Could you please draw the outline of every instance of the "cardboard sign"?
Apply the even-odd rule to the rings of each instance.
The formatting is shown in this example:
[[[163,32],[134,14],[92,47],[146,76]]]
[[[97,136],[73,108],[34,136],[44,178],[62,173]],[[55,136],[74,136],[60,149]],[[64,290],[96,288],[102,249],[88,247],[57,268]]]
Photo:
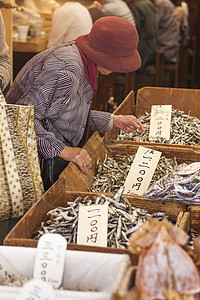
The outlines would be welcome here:
[[[104,204],[105,205],[101,205],[81,206],[79,208],[79,219],[78,224],[77,243],[79,244],[86,245],[99,246],[106,247],[107,245],[107,238],[108,216],[108,205]]]
[[[150,129],[149,138],[150,140],[154,140],[156,138],[163,138],[167,140],[171,139],[170,138],[171,118],[172,105],[158,105],[156,106],[152,106],[151,108],[151,112]]]
[[[55,293],[51,285],[48,284],[40,280],[32,280],[26,283],[25,283],[17,297],[16,300],[54,300],[55,298]]]
[[[45,234],[40,238],[38,243],[36,256],[34,268],[34,276],[33,274],[34,279],[39,279],[51,284],[55,288],[59,288],[61,284],[63,275],[65,258],[67,243],[65,238],[58,234]]]
[[[159,151],[140,146],[139,147],[135,157],[129,172],[124,185],[124,190],[123,194],[133,194],[142,195],[148,188],[159,160],[162,153]]]

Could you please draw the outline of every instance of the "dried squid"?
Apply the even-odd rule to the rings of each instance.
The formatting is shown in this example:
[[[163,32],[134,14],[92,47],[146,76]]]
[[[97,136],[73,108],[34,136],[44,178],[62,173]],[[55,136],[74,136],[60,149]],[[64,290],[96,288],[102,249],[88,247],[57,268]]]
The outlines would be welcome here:
[[[138,267],[136,275],[135,286],[140,296],[140,299],[197,299],[193,297],[200,292],[200,277],[197,269],[192,259],[182,247],[187,241],[188,237],[186,233],[166,220],[158,222],[148,218],[148,221],[139,228],[137,232],[133,233],[130,238],[130,251],[140,253]]]

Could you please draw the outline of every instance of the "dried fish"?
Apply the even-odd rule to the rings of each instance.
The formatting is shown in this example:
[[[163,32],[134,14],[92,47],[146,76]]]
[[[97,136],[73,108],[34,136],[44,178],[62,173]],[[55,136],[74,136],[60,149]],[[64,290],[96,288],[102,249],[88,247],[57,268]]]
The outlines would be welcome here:
[[[139,116],[138,118],[143,125],[145,130],[141,134],[141,130],[137,130],[131,133],[126,133],[121,130],[117,138],[119,140],[130,140],[142,142],[170,143],[171,144],[192,145],[199,146],[200,142],[200,120],[197,118],[186,114],[182,111],[174,109],[173,108],[171,116],[171,125],[170,140],[166,140],[162,138],[156,138],[153,140],[149,140],[150,122],[151,114],[146,112],[145,115]]]
[[[117,155],[112,158],[105,158],[103,163],[97,162],[97,169],[93,184],[92,185],[90,190],[91,192],[110,193],[116,193],[122,185],[123,186],[128,174],[135,156],[136,155]],[[159,161],[158,165],[155,171],[150,185],[154,182],[158,180],[162,177],[170,173],[174,168],[178,166],[177,162],[175,157],[170,159],[169,159],[164,156],[162,156]]]
[[[143,196],[157,200],[168,201],[179,201],[186,205],[200,205],[200,184],[199,186],[200,178],[200,162],[189,164],[189,165],[185,163],[181,164],[169,174],[161,178],[156,182],[152,184],[148,190],[143,194]]]
[[[6,276],[0,277],[0,285],[5,286],[10,286],[21,287],[27,282],[31,279],[30,278],[22,277],[18,278],[14,276],[8,275]]]
[[[77,243],[77,237],[78,215],[79,205],[93,205],[97,204],[99,205],[108,204],[108,222],[107,245],[108,247],[121,248],[123,249],[128,247],[129,243],[129,238],[130,234],[134,232],[146,221],[147,217],[151,216],[155,220],[161,220],[168,217],[166,213],[160,212],[156,212],[151,214],[146,210],[132,207],[127,199],[123,197],[122,202],[117,201],[113,198],[109,197],[105,195],[99,195],[96,197],[92,196],[88,196],[82,199],[79,196],[74,202],[70,202],[68,207],[58,207],[48,212],[47,215],[51,218],[45,222],[42,222],[40,227],[35,230],[33,234],[33,239],[39,239],[43,234],[48,233],[58,233],[65,237],[68,243]]]

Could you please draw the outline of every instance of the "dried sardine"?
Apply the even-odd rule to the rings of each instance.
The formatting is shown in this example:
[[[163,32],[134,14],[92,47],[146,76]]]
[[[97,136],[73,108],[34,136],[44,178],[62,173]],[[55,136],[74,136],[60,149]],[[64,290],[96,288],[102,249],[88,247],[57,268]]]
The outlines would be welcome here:
[[[126,133],[121,130],[117,138],[119,140],[131,140],[141,142],[148,142],[167,143],[174,144],[189,145],[193,145],[200,146],[200,120],[197,118],[186,114],[182,111],[174,109],[173,108],[171,118],[171,125],[170,140],[166,140],[162,138],[155,138],[153,141],[149,139],[150,126],[150,122],[151,114],[146,112],[145,115],[139,116],[138,118],[144,127],[144,132],[137,130],[131,133]]]
[[[161,220],[166,217],[169,217],[164,213],[160,212],[156,212],[151,214],[146,210],[132,207],[127,199],[123,197],[122,202],[117,201],[113,198],[109,197],[105,195],[100,195],[97,197],[86,197],[82,199],[79,197],[73,202],[69,202],[70,206],[66,208],[62,207],[58,207],[48,212],[47,215],[51,218],[45,222],[42,222],[40,227],[35,230],[33,234],[33,239],[39,239],[43,234],[48,233],[56,233],[60,234],[65,237],[68,243],[76,243],[77,241],[78,213],[80,205],[93,205],[97,204],[99,205],[108,204],[108,223],[107,246],[117,248],[127,248],[129,243],[129,238],[130,234],[136,231],[146,220],[146,218],[150,216],[156,220]]]

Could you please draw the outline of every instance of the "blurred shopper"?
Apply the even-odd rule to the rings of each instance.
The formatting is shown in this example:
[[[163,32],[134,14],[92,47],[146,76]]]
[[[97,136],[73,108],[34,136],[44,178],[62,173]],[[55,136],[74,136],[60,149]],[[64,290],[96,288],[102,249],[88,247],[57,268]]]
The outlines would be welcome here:
[[[102,17],[95,22],[89,34],[80,36],[74,41],[61,46],[45,50],[32,58],[22,69],[17,76],[6,96],[7,103],[25,104],[30,104],[34,105],[35,115],[35,130],[37,135],[38,151],[41,164],[41,168],[45,189],[47,189],[57,180],[59,175],[66,166],[69,161],[74,161],[83,173],[87,174],[91,166],[91,159],[87,151],[81,148],[86,143],[88,130],[97,131],[103,133],[113,127],[124,129],[127,133],[133,131],[137,128],[144,130],[142,124],[132,115],[112,115],[111,113],[100,111],[95,111],[91,109],[93,96],[97,89],[97,81],[98,73],[105,75],[115,72],[127,73],[137,70],[141,64],[141,60],[137,50],[139,38],[135,27],[128,21],[122,18],[116,17]]]
[[[60,45],[68,41],[74,40],[80,35],[87,34],[91,30],[93,23],[92,18],[88,10],[85,6],[78,2],[66,2],[66,3],[55,9],[52,16],[52,21],[50,34],[48,42],[48,48]]]
[[[139,69],[137,73],[142,74],[147,74],[150,69],[155,66],[156,51],[159,47],[158,28],[156,18],[156,11],[154,6],[150,0],[133,0],[129,2],[129,6],[131,10],[134,17],[136,23],[136,27],[139,35],[139,41],[138,50],[140,54],[142,62],[141,68]]]
[[[114,16],[121,17],[128,20],[129,21],[135,26],[136,25],[135,22],[133,15],[128,5],[122,0],[104,0],[106,1],[102,1],[102,9],[103,13],[107,16]]]
[[[179,44],[179,36],[180,32],[179,23],[179,18],[178,13],[176,7],[171,0],[150,0],[154,3],[156,10],[157,14],[158,28],[159,33],[160,49],[164,49],[166,62],[171,63],[176,63],[177,51]]]

